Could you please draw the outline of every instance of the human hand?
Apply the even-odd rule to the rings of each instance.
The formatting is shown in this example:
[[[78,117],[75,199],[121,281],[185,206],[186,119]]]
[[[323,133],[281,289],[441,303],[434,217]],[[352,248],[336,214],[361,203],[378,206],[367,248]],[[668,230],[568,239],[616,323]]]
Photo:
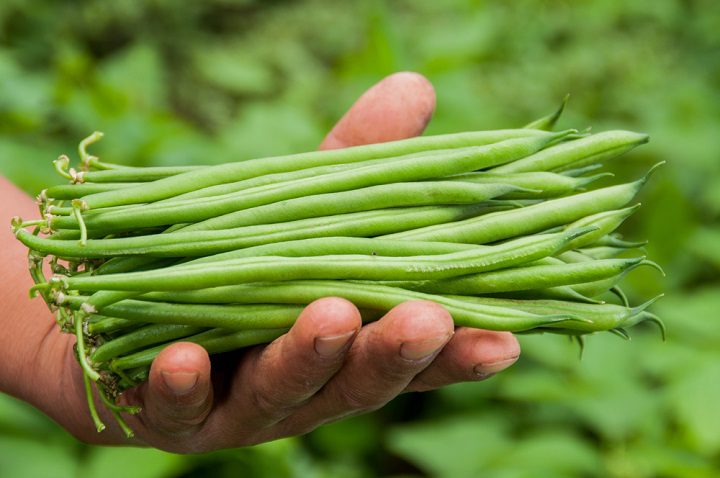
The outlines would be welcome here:
[[[175,452],[203,452],[223,448],[250,445],[310,431],[322,424],[380,408],[402,392],[428,390],[463,381],[484,379],[514,363],[521,350],[512,334],[454,327],[449,313],[432,302],[414,301],[398,305],[378,321],[362,327],[359,310],[345,299],[330,297],[313,302],[304,310],[290,332],[270,344],[214,358],[212,362],[203,348],[186,342],[168,346],[153,362],[148,381],[124,394],[124,401],[142,406],[143,412],[127,419],[137,435],[133,442]],[[436,101],[431,84],[421,75],[400,72],[381,81],[362,96],[324,139],[321,150],[400,139],[421,134],[432,115]],[[54,358],[45,360],[42,367],[54,367],[65,383],[66,401],[61,404],[37,400],[33,401],[81,439],[94,443],[129,443],[116,427],[97,435],[87,415],[80,373],[72,357],[70,336],[57,334]]]

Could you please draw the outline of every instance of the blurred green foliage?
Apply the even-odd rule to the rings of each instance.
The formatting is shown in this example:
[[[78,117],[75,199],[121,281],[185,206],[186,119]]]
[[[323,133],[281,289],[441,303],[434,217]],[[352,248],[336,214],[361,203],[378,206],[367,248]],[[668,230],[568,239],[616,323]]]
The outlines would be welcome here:
[[[714,0],[668,0],[575,2],[546,0],[503,2],[461,0],[370,2],[219,0],[201,2],[4,0],[0,5],[0,172],[33,194],[49,182],[57,182],[49,162],[94,129],[108,133],[96,150],[104,160],[136,165],[210,163],[312,149],[358,94],[383,76],[402,69],[423,72],[437,88],[438,108],[429,133],[518,126],[553,109],[567,91],[573,96],[561,126],[630,129],[651,133],[652,143],[608,166],[622,178],[636,176],[660,159],[669,162],[643,192],[644,208],[623,230],[632,239],[650,238],[648,253],[668,270],[667,280],[650,270],[639,270],[629,276],[627,290],[635,301],[663,290],[669,295],[655,309],[667,322],[670,337],[663,344],[654,332],[640,330],[628,344],[611,335],[590,337],[583,360],[566,340],[549,336],[522,337],[524,356],[514,368],[486,382],[459,385],[423,395],[403,396],[379,412],[321,428],[306,437],[283,440],[251,448],[185,457],[144,449],[98,448],[80,444],[37,412],[7,396],[0,396],[0,476],[29,477],[137,476],[146,478],[211,476],[306,477],[423,476],[454,477],[714,477],[720,468],[720,319],[720,4]]]

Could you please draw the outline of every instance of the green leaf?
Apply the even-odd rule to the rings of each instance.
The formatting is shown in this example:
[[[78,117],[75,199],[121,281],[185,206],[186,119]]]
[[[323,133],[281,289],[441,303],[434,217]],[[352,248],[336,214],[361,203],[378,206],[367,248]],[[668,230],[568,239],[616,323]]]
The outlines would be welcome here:
[[[194,66],[205,81],[210,84],[236,94],[267,94],[276,89],[278,83],[267,60],[261,57],[259,51],[248,50],[246,45],[242,44],[234,45],[205,45],[193,55]]]
[[[720,406],[720,360],[710,361],[689,370],[683,381],[673,384],[669,398],[677,418],[680,429],[687,433],[691,445],[702,454],[709,455],[720,452]]]
[[[78,460],[72,448],[63,443],[57,443],[31,440],[12,437],[0,436],[0,476],[18,478],[37,478],[42,477],[65,478],[76,478],[78,474]]]
[[[466,477],[489,476],[483,473],[495,457],[509,447],[511,442],[505,430],[508,424],[495,417],[466,415],[437,421],[409,425],[393,428],[387,437],[387,443],[390,450],[415,464],[432,476],[462,478]]]
[[[134,478],[162,478],[176,476],[177,472],[183,469],[187,460],[185,457],[147,448],[127,448],[93,447],[83,464],[81,476],[89,478],[97,477],[110,478],[124,478],[132,476]]]
[[[690,238],[689,249],[700,259],[708,262],[716,268],[720,270],[720,227],[705,227],[697,230]]]

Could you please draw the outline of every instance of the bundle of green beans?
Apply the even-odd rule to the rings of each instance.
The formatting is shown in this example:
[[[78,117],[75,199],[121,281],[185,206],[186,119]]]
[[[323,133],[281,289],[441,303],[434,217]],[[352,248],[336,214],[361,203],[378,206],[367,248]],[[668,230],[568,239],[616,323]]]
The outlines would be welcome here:
[[[270,342],[288,330],[305,304],[325,296],[341,296],[358,305],[365,321],[375,320],[391,308],[407,300],[424,299],[442,303],[460,326],[525,333],[550,332],[568,335],[581,342],[582,335],[605,330],[627,337],[626,329],[642,321],[662,322],[646,309],[654,300],[632,307],[617,284],[626,273],[642,265],[658,267],[637,252],[645,243],[623,241],[614,230],[639,207],[631,204],[648,176],[633,182],[587,190],[593,182],[613,175],[596,171],[602,163],[648,141],[647,135],[616,130],[592,134],[572,130],[551,132],[557,113],[520,128],[430,136],[345,149],[248,160],[212,166],[138,168],[106,163],[87,153],[87,147],[102,136],[96,132],[79,144],[80,170],[70,169],[67,155],[54,162],[58,172],[72,183],[45,189],[38,197],[42,218],[30,221],[13,220],[13,232],[29,250],[30,272],[36,284],[31,291],[44,297],[63,331],[77,335],[76,355],[84,372],[89,408],[99,431],[103,428],[92,399],[96,391],[129,436],[131,432],[120,415],[138,409],[116,405],[118,394],[146,379],[152,359],[170,342],[191,341],[214,353]],[[42,272],[47,263],[55,274],[48,279]]]

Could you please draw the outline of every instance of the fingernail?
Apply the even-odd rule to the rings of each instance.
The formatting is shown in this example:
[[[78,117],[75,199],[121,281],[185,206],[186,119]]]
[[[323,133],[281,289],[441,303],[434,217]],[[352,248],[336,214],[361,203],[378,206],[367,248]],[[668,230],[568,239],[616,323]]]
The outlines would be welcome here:
[[[357,330],[353,330],[344,334],[322,337],[317,337],[314,342],[315,351],[320,355],[326,357],[331,357],[336,355],[348,344],[350,340],[355,334]]]
[[[194,372],[167,372],[163,371],[162,374],[163,379],[167,387],[176,395],[184,395],[190,392],[194,388],[198,381],[198,373]]]
[[[494,373],[489,373],[485,372],[482,368],[475,367],[474,369],[474,373],[475,379],[479,381],[481,380],[485,380],[495,375]]]
[[[400,349],[400,355],[407,360],[417,361],[429,357],[435,353],[447,343],[452,334],[448,334],[440,336],[418,341],[403,343]]]
[[[477,364],[474,368],[474,373],[477,375],[491,375],[499,372],[506,369],[517,361],[518,357],[511,357],[513,358],[505,359],[500,361],[494,362]]]

